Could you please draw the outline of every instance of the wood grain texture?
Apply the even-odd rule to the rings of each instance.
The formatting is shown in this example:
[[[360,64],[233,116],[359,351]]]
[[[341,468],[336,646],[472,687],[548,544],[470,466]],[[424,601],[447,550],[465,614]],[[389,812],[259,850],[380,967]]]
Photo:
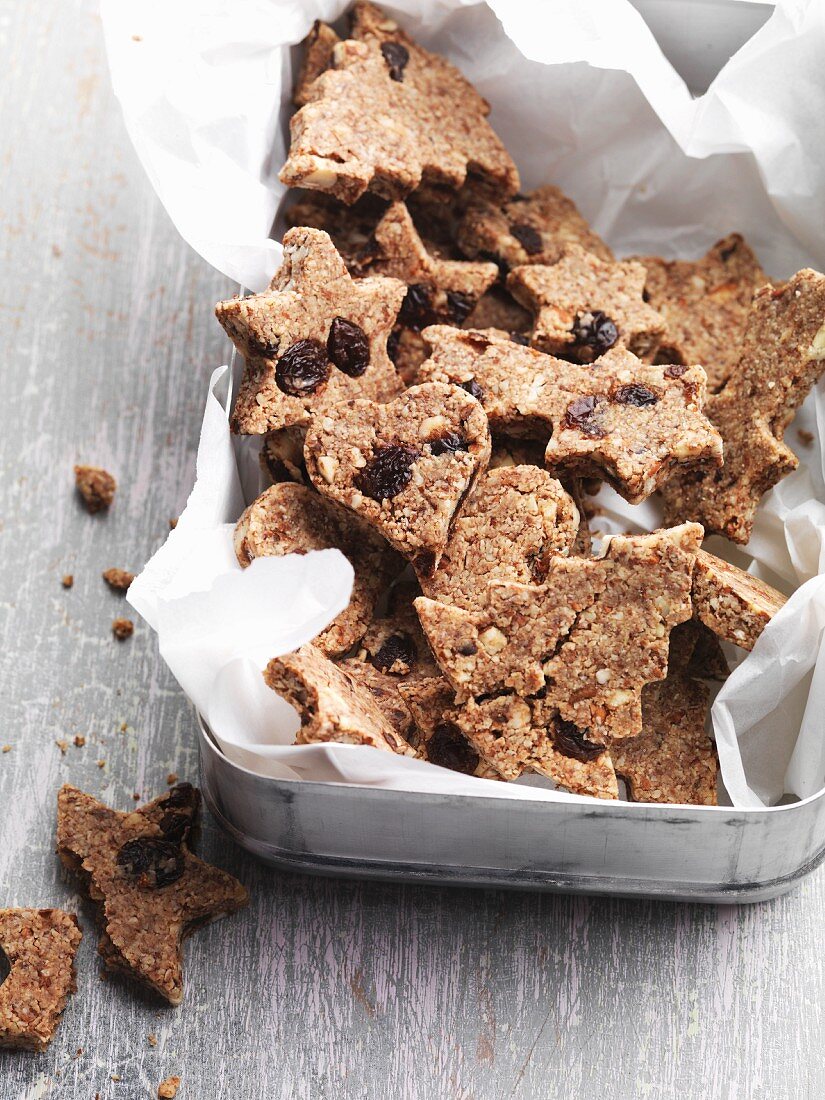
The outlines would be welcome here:
[[[1,1100],[151,1098],[165,1075],[182,1074],[181,1100],[284,1098],[436,1098],[558,1097],[803,1098],[823,1095],[825,875],[819,872],[795,893],[776,902],[740,909],[331,882],[275,873],[248,859],[207,822],[201,849],[206,857],[237,873],[253,893],[249,911],[199,933],[187,946],[187,995],[180,1010],[165,1009],[116,980],[100,981],[93,928],[84,909],[78,987],[53,1046],[45,1055],[0,1054]],[[142,624],[126,644],[113,641],[109,623],[125,606],[99,577],[111,564],[136,570],[163,538],[188,495],[206,381],[227,350],[211,305],[233,289],[180,241],[140,172],[109,86],[93,0],[0,0],[0,53],[4,94],[0,100],[0,322],[3,334],[0,547],[1,740],[13,748],[0,756],[0,905],[79,905],[74,883],[62,874],[53,851],[55,791],[68,780],[126,809],[135,790],[148,797],[163,788],[168,771],[195,779],[197,766],[192,713],[157,655],[154,639]],[[110,516],[89,517],[73,498],[71,469],[77,460],[101,463],[118,475],[121,491]],[[54,743],[79,733],[88,744],[61,753]],[[75,588],[64,592],[59,581],[69,571]]]

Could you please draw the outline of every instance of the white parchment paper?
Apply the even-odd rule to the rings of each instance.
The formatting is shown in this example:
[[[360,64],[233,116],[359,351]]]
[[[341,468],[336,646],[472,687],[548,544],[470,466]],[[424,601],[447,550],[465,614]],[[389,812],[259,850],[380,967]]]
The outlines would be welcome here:
[[[745,233],[771,276],[784,277],[803,266],[825,267],[825,144],[821,139],[821,111],[825,96],[825,5],[812,0],[783,0],[762,29],[736,51],[702,97],[693,98],[635,9],[625,0],[491,0],[486,4],[453,0],[399,0],[386,6],[424,43],[445,53],[474,81],[493,106],[492,121],[517,160],[525,188],[551,181],[563,186],[619,254],[641,251],[694,258],[732,229]],[[336,19],[347,5],[337,0],[177,0],[103,0],[102,11],[114,85],[136,150],[169,214],[187,241],[215,267],[252,289],[262,289],[279,263],[280,247],[268,237],[285,194],[276,174],[284,158],[295,49],[315,18]],[[250,491],[247,455],[239,468],[225,413],[228,370],[212,376],[199,454],[197,483],[177,529],[130,589],[129,599],[158,631],[161,651],[229,756],[258,772],[418,790],[484,791],[502,797],[574,798],[536,783],[494,784],[355,746],[291,746],[296,716],[261,686],[260,670],[267,659],[313,636],[347,599],[351,575],[342,556],[332,551],[238,568],[231,550],[231,527]],[[765,497],[751,542],[744,552],[716,539],[710,547],[794,595],[748,656],[729,650],[737,666],[715,701],[712,715],[725,785],[734,806],[756,807],[814,793],[825,785],[822,715],[825,709],[823,550],[825,546],[824,390],[821,385],[804,406],[786,439],[800,457],[800,468]],[[631,507],[605,488],[605,530],[648,530],[659,523],[654,503]],[[814,433],[813,444],[801,445],[798,427]]]

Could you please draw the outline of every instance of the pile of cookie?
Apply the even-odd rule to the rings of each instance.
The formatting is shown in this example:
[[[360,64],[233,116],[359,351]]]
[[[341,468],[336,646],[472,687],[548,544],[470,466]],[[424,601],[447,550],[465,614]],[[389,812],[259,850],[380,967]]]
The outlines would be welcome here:
[[[566,196],[551,185],[520,195],[518,169],[487,121],[488,105],[452,64],[420,47],[375,5],[360,3],[351,11],[348,38],[318,22],[305,44],[283,182],[297,190],[287,214],[283,264],[265,292],[218,303],[216,314],[246,364],[231,420],[234,432],[260,437],[262,464],[273,484],[245,511],[235,530],[238,561],[338,546],[355,566],[351,605],[311,644],[269,663],[265,681],[301,713],[300,743],[331,741],[367,745],[498,781],[538,772],[570,792],[616,799],[623,780],[627,797],[641,801],[713,804],[718,761],[706,728],[710,681],[728,675],[720,639],[749,650],[785,597],[700,546],[706,533],[746,543],[761,496],[798,463],[783,437],[795,411],[825,367],[825,277],[807,269],[780,284],[769,281],[742,236],[732,234],[697,261],[615,257]],[[651,534],[615,536],[594,555],[588,524],[589,495],[605,481],[633,504],[660,493],[667,526]]]

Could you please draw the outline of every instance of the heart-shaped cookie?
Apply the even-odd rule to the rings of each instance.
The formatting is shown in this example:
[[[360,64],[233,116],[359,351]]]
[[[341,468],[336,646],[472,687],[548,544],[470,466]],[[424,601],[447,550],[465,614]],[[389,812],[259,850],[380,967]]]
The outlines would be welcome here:
[[[305,447],[306,470],[319,491],[347,507],[375,526],[396,549],[413,561],[419,574],[427,575],[437,566],[449,538],[453,521],[475,481],[489,461],[491,444],[486,414],[477,400],[460,387],[444,383],[428,383],[411,388],[385,406],[361,399],[349,400],[313,422],[308,432]]]

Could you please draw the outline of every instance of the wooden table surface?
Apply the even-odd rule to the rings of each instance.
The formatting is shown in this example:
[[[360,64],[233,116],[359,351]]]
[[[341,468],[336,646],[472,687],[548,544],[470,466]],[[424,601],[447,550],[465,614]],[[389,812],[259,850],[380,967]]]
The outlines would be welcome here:
[[[181,1100],[300,1098],[574,1097],[803,1098],[823,1095],[825,876],[820,870],[792,895],[747,909],[341,883],[278,873],[252,862],[207,821],[201,852],[245,881],[253,898],[247,912],[199,932],[186,946],[186,1003],[167,1009],[116,980],[101,981],[90,917],[54,855],[55,795],[67,780],[123,809],[164,789],[167,773],[197,779],[193,714],[159,658],[151,632],[139,622],[130,642],[113,641],[109,622],[125,608],[99,577],[108,565],[137,570],[163,539],[187,497],[207,378],[227,350],[211,306],[233,288],[180,241],[136,163],[111,92],[93,0],[0,0],[0,142],[0,307],[4,404],[0,437],[0,673],[2,684],[0,779],[0,905],[79,907],[85,935],[78,959],[79,987],[50,1050],[44,1055],[0,1053],[0,1099],[152,1097],[164,1076],[182,1074]],[[71,491],[75,461],[99,462],[117,474],[121,488],[110,516],[89,517]],[[85,748],[55,745],[85,735]],[[76,577],[71,591],[60,587],[65,572]]]

